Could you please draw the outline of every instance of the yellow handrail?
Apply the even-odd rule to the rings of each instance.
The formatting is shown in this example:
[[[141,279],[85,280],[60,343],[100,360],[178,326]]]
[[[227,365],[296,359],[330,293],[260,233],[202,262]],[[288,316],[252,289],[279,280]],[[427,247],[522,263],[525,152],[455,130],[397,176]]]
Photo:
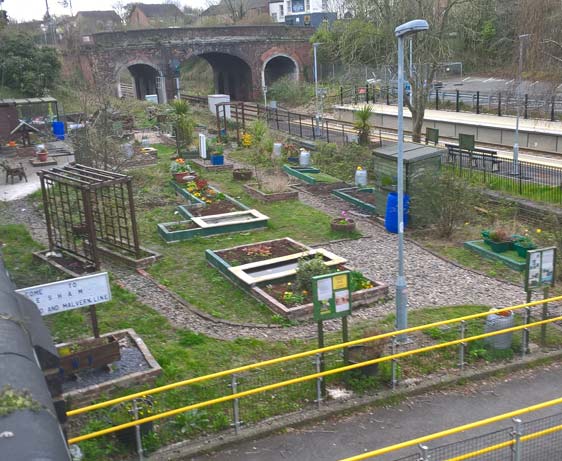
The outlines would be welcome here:
[[[157,420],[172,416],[189,411],[221,403],[299,383],[352,370],[373,364],[379,363],[435,350],[459,344],[473,341],[511,332],[523,330],[531,327],[543,325],[557,321],[562,320],[562,316],[503,329],[501,330],[428,346],[414,350],[406,351],[383,357],[321,372],[315,373],[268,385],[193,404],[126,423],[72,438],[68,440],[69,444],[77,443],[86,440],[104,435],[148,422]]]
[[[489,311],[441,321],[419,326],[391,332],[367,338],[363,338],[343,343],[281,357],[201,376],[150,389],[80,408],[68,411],[67,416],[74,416],[110,406],[137,398],[144,397],[148,394],[152,395],[185,386],[244,372],[254,369],[303,358],[318,354],[332,351],[364,343],[410,333],[436,327],[483,317],[489,315]],[[543,300],[513,306],[496,310],[495,313],[499,313],[526,308],[562,300],[562,296],[558,296]]]
[[[452,428],[393,445],[376,450],[351,457],[342,459],[339,461],[360,461],[396,451],[416,445],[425,443],[437,439],[457,434],[457,433],[477,428],[504,420],[509,418],[513,418],[531,412],[537,411],[557,405],[562,404],[562,397],[531,406],[481,420]]]

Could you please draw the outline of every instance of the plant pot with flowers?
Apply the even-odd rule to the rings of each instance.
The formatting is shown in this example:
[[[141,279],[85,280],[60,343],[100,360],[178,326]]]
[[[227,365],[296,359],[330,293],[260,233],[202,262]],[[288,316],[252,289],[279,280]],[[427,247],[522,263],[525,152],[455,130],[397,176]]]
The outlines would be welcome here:
[[[333,219],[331,222],[331,229],[335,231],[346,232],[351,232],[356,229],[356,225],[355,221],[348,216],[348,212],[344,210],[341,213],[341,217]]]
[[[224,165],[224,148],[222,144],[217,144],[214,146],[214,150],[211,154],[211,164],[217,166]]]
[[[524,236],[524,237],[518,240],[513,243],[513,247],[519,256],[525,259],[529,250],[533,250],[537,248],[537,246],[528,236]]]
[[[500,253],[508,251],[512,249],[514,241],[512,236],[503,228],[498,228],[488,233],[484,239],[485,243],[489,245],[493,252]]]
[[[149,396],[119,403],[111,408],[108,415],[109,423],[116,426],[148,417],[154,414],[154,407],[156,402]],[[131,448],[136,448],[136,426],[132,426],[116,432],[116,436],[119,441]],[[154,427],[153,422],[152,421],[139,424],[141,437],[153,431]]]
[[[196,175],[192,169],[187,161],[182,158],[177,158],[171,163],[170,167],[170,171],[173,175],[176,182],[181,183],[186,182],[188,177],[191,177],[190,180],[193,180]]]

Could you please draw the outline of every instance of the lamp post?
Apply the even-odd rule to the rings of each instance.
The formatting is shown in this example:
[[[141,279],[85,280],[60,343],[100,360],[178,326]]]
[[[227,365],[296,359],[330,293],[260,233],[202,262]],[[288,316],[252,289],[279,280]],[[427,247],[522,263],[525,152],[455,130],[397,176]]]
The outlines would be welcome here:
[[[315,99],[316,111],[315,120],[316,124],[314,129],[316,136],[320,136],[320,124],[319,103],[318,82],[317,59],[317,48],[321,43],[315,42],[317,43],[313,43],[314,65],[314,70],[315,92]]]
[[[517,87],[517,105],[516,124],[514,137],[513,156],[513,175],[518,176],[518,166],[519,144],[519,126],[520,112],[521,96],[522,74],[523,49],[524,41],[530,37],[530,34],[519,35],[519,60],[518,64]]]
[[[400,25],[394,31],[398,41],[398,154],[397,158],[398,194],[398,274],[396,282],[396,329],[401,330],[407,328],[407,307],[406,280],[404,274],[404,217],[403,200],[404,202],[403,159],[404,144],[403,135],[403,111],[404,89],[404,38],[409,35],[428,30],[429,26],[426,20],[416,19]],[[404,335],[401,339],[403,341],[406,339]]]

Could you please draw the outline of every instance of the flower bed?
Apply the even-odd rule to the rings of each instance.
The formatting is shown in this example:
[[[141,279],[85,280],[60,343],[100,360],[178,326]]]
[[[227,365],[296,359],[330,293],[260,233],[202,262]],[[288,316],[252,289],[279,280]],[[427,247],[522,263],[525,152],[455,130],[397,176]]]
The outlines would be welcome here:
[[[295,279],[297,265],[301,260],[319,258],[334,271],[343,270],[350,270],[345,264],[346,260],[323,249],[314,249],[288,238],[287,238],[214,251],[206,250],[206,260],[227,278],[267,305],[272,311],[289,319],[298,320],[311,319],[313,309],[311,293],[293,290],[292,285]],[[388,287],[382,283],[370,280],[354,271],[355,289],[351,295],[354,308],[371,305],[388,295]]]
[[[354,187],[348,188],[338,189],[332,192],[336,196],[356,206],[366,213],[373,214],[377,214],[376,202],[373,188],[363,188]]]

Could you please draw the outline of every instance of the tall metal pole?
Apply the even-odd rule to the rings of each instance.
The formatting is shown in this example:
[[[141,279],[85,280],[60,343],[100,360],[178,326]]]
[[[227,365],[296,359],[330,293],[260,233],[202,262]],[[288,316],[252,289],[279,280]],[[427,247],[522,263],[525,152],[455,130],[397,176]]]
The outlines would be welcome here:
[[[407,307],[406,280],[404,274],[404,234],[403,199],[404,195],[403,186],[403,153],[404,149],[403,130],[403,111],[404,89],[404,39],[401,35],[398,39],[398,153],[397,162],[398,190],[398,274],[396,282],[396,329],[401,330],[407,328]]]
[[[315,129],[316,131],[316,136],[320,136],[320,125],[319,104],[318,83],[317,60],[317,48],[320,43],[313,43],[314,65],[314,70],[315,92],[316,116],[315,114],[316,125]]]
[[[412,79],[413,75],[413,37],[411,37],[409,41],[409,78]]]
[[[516,124],[514,137],[513,156],[513,175],[518,175],[518,166],[519,144],[519,128],[521,96],[522,76],[523,47],[523,41],[529,37],[529,34],[519,35],[519,60],[518,64],[517,87],[517,105]]]

